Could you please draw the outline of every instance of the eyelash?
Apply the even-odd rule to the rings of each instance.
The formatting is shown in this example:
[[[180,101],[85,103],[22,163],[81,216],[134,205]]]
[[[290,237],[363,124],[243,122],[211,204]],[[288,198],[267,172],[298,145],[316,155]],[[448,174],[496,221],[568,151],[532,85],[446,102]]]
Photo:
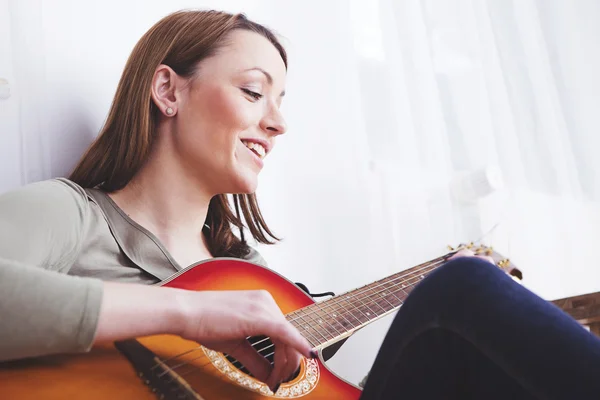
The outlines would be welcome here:
[[[244,92],[256,100],[260,100],[263,96],[262,94],[257,93],[245,88],[242,88],[243,93]]]

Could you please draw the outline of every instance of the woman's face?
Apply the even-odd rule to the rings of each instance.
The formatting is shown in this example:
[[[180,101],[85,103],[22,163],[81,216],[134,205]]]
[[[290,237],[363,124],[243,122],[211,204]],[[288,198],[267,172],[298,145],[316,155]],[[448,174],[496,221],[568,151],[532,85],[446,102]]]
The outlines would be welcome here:
[[[285,64],[276,48],[263,36],[250,31],[236,30],[229,35],[226,45],[218,50],[215,55],[200,62],[197,72],[177,94],[177,112],[174,118],[173,142],[176,152],[186,171],[192,172],[213,194],[224,193],[253,193],[257,186],[257,177],[263,166],[265,157],[273,148],[276,136],[286,132],[286,126],[279,109],[284,91],[286,72]]]

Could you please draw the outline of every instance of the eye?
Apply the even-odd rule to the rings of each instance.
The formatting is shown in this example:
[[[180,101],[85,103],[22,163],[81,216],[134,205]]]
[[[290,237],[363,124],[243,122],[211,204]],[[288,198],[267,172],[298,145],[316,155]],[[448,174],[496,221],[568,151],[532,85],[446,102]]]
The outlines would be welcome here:
[[[242,91],[250,96],[255,100],[260,100],[263,96],[262,94],[255,92],[245,88],[241,88]]]

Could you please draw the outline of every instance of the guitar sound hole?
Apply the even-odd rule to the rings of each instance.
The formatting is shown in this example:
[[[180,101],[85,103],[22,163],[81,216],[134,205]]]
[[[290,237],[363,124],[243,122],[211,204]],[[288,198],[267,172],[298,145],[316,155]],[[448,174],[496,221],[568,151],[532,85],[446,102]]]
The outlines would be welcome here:
[[[267,359],[267,360],[272,366],[274,363],[274,354],[275,348],[272,342],[269,337],[263,336],[254,336],[247,339],[257,352]],[[233,357],[227,354],[224,354],[227,359],[238,369],[242,372],[250,376],[254,377],[246,367],[240,362]],[[291,381],[297,377],[300,371],[300,367],[292,376],[289,380]]]

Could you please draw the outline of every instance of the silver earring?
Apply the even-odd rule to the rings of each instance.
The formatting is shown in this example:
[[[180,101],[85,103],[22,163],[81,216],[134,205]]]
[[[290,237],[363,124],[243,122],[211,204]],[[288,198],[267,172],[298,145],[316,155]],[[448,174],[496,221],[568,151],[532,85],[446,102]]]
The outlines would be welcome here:
[[[173,113],[173,109],[170,107],[169,106],[166,110],[166,114],[168,115],[172,115]]]

